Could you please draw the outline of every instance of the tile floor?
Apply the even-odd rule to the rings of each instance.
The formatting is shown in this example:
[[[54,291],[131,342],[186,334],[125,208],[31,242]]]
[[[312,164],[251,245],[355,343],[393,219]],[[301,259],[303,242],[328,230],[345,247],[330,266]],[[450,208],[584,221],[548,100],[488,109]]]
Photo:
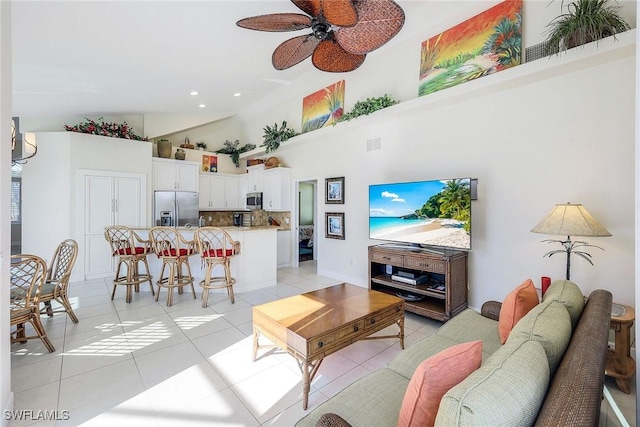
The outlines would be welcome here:
[[[15,394],[15,409],[58,411],[58,421],[10,421],[9,426],[35,425],[40,426],[194,426],[198,425],[236,427],[279,426],[290,427],[305,414],[301,404],[301,375],[294,359],[281,351],[260,351],[258,361],[252,361],[252,341],[251,306],[336,284],[334,280],[316,275],[315,262],[307,261],[298,268],[286,268],[278,270],[278,283],[275,287],[236,295],[236,304],[230,304],[225,294],[215,293],[210,296],[209,307],[205,309],[188,292],[175,296],[173,307],[167,307],[162,298],[158,304],[148,291],[136,294],[131,304],[124,303],[124,289],[118,289],[115,300],[110,300],[110,280],[97,280],[71,284],[72,303],[81,322],[74,324],[63,313],[42,320],[57,351],[48,354],[39,340],[12,345],[12,389]],[[313,381],[309,404],[310,410],[367,373],[383,366],[401,350],[396,339],[359,342],[326,358]],[[406,346],[432,333],[441,323],[408,313],[405,324]],[[607,380],[608,387],[630,425],[635,425],[635,387],[631,395],[622,394],[611,380]],[[613,408],[604,400],[600,426],[625,426],[616,417]]]

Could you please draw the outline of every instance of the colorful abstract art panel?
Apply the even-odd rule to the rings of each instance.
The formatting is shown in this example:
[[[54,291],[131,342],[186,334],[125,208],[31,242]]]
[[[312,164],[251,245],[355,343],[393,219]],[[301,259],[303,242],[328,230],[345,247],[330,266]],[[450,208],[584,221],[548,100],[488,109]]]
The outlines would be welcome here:
[[[507,0],[423,42],[421,51],[419,97],[521,64],[522,38],[521,28],[522,20],[522,0]]]
[[[202,172],[217,172],[217,156],[213,155],[203,155],[202,158],[202,169],[201,167]]]
[[[331,125],[335,124],[342,115],[344,108],[345,82],[346,81],[342,80],[303,98],[302,125],[302,133],[307,132]]]

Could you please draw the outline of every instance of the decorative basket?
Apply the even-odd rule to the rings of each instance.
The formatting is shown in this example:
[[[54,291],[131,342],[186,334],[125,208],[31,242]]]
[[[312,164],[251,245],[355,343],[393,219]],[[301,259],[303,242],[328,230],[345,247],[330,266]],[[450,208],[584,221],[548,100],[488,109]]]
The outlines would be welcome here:
[[[269,157],[265,162],[265,168],[268,169],[278,167],[282,165],[278,157],[272,156],[274,157]]]
[[[247,159],[247,166],[252,166],[262,164],[266,161],[263,159]]]
[[[187,137],[185,137],[185,142],[179,146],[182,148],[193,149],[195,148],[193,144],[190,144],[189,138]]]

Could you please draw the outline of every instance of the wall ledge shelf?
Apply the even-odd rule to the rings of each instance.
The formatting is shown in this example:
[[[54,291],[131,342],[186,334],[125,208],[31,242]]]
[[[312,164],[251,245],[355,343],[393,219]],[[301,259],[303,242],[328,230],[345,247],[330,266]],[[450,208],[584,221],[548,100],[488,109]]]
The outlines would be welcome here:
[[[378,121],[445,106],[454,105],[472,97],[482,96],[510,89],[517,86],[527,85],[601,64],[634,56],[636,52],[636,28],[623,33],[583,45],[549,57],[545,57],[440,91],[431,94],[410,99],[395,105],[355,119],[295,136],[282,143],[276,153],[282,152],[293,146],[297,147],[307,143],[314,142],[323,137],[328,137],[337,129],[347,130],[351,127],[370,126],[373,120]],[[241,154],[240,159],[252,159],[266,154],[265,147],[259,146],[255,149]],[[272,152],[267,155],[277,155]]]

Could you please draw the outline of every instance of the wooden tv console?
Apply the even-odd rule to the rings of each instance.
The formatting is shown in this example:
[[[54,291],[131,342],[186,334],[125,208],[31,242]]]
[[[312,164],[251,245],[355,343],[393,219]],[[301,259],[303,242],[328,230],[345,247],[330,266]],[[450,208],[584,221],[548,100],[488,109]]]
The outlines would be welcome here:
[[[425,249],[409,247],[400,247],[382,244],[368,247],[369,269],[369,288],[405,298],[405,310],[441,321],[446,321],[468,307],[468,291],[467,287],[468,267],[468,253],[464,251],[437,249]],[[415,285],[401,281],[392,279],[393,275],[399,275],[399,273],[414,277],[427,276],[426,282]]]

